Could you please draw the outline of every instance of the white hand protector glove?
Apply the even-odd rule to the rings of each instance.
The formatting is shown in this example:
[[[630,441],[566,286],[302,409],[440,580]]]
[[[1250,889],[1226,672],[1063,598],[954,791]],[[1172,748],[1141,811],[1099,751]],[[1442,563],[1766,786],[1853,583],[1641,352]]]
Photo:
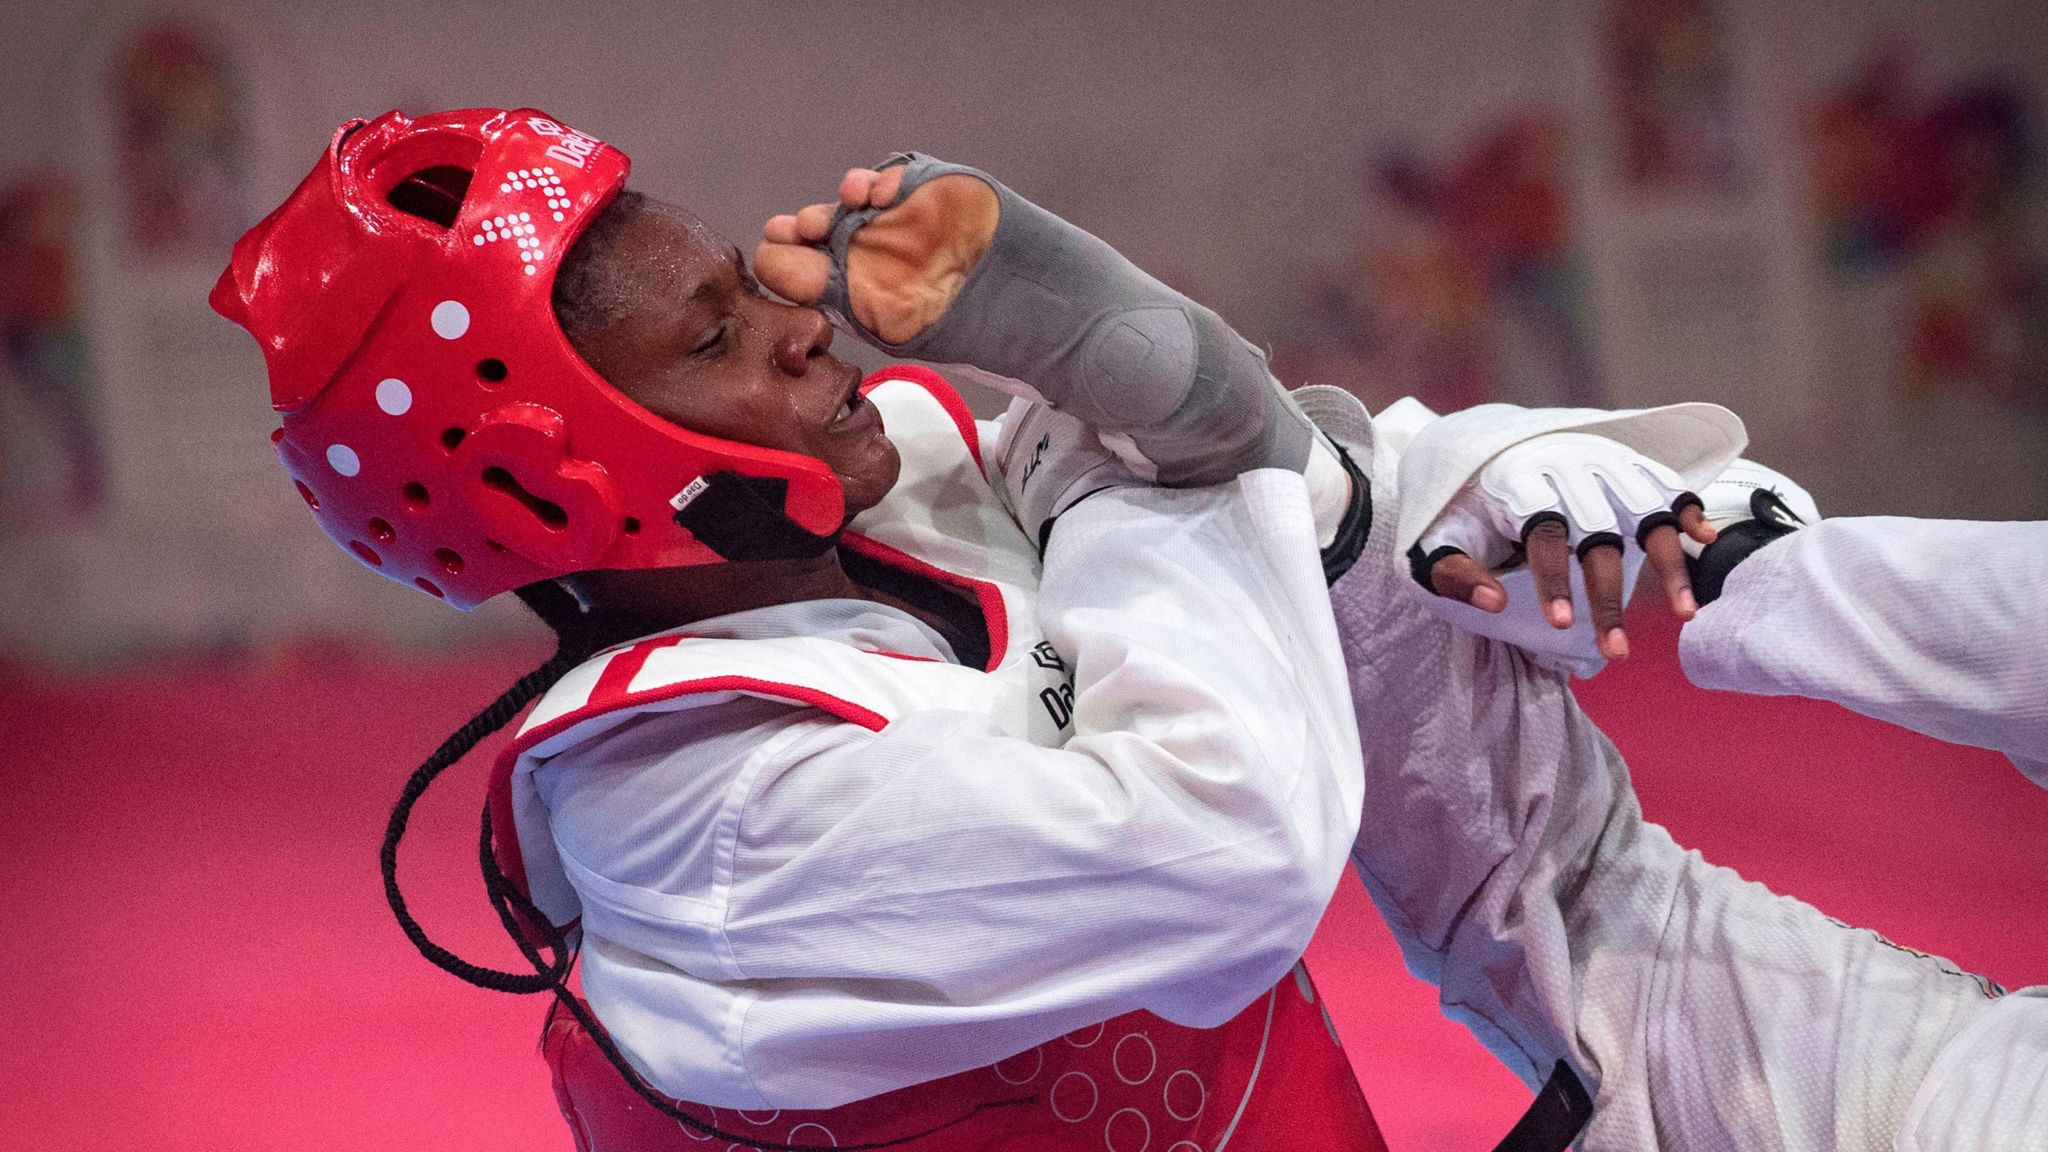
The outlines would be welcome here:
[[[1673,470],[1616,441],[1585,433],[1559,432],[1539,436],[1511,447],[1490,461],[1423,534],[1417,546],[1427,556],[1449,547],[1472,556],[1494,569],[1516,560],[1530,531],[1547,519],[1565,524],[1575,550],[1636,539],[1643,526],[1675,522],[1674,508],[1683,500],[1700,501],[1686,490],[1683,478]],[[1639,551],[1629,562],[1639,567]],[[1626,569],[1631,579],[1637,567]]]
[[[1497,615],[1438,597],[1441,604],[1461,610],[1454,621],[1471,630],[1518,646],[1544,664],[1588,676],[1604,663],[1597,635],[1595,607],[1583,565],[1592,549],[1609,546],[1620,552],[1619,608],[1627,604],[1644,561],[1643,541],[1652,528],[1677,522],[1676,510],[1699,500],[1675,471],[1613,440],[1585,433],[1561,432],[1534,437],[1498,454],[1425,532],[1411,555],[1417,580],[1430,589],[1428,570],[1446,555],[1462,551],[1494,571],[1507,597],[1507,609]],[[1556,628],[1557,610],[1548,604],[1531,565],[1523,562],[1527,541],[1547,523],[1561,526],[1580,565],[1567,565],[1571,603],[1569,628]]]
[[[1744,559],[1759,548],[1791,532],[1818,522],[1822,518],[1814,499],[1806,490],[1776,471],[1746,459],[1738,460],[1699,493],[1708,524],[1719,533],[1713,542],[1703,546],[1689,539],[1684,541],[1690,575],[1698,603],[1704,605],[1718,598],[1729,574]]]
[[[1640,411],[1529,410],[1488,404],[1444,417],[1419,428],[1402,456],[1398,547],[1404,547],[1424,588],[1428,609],[1467,630],[1515,644],[1541,664],[1588,677],[1604,664],[1597,625],[1617,634],[1621,606],[1643,562],[1642,542],[1687,504],[1699,502],[1687,490],[1702,487],[1737,457],[1747,437],[1735,415],[1715,405],[1687,404]],[[1493,572],[1506,594],[1505,611],[1491,612],[1434,593],[1428,576],[1436,560],[1463,551]],[[1531,532],[1539,533],[1540,571],[1520,564]],[[1682,581],[1683,557],[1672,547],[1662,562]],[[1546,603],[1549,589],[1569,590],[1569,609]],[[1609,652],[1627,651],[1618,634],[1610,637]],[[1595,570],[1596,586],[1589,595],[1586,568]],[[1571,564],[1568,545],[1581,562]]]
[[[1056,518],[1087,497],[1103,490],[1144,483],[1113,453],[1103,446],[1095,431],[1075,417],[1055,411],[1042,403],[1014,399],[1003,418],[995,459],[1002,478],[1002,494],[1014,518],[1043,553]]]

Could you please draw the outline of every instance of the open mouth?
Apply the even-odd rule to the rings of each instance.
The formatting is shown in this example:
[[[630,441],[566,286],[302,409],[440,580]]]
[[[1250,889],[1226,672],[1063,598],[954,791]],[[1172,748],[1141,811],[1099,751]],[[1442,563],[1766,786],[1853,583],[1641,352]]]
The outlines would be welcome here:
[[[857,369],[849,368],[850,382],[840,407],[834,414],[829,427],[839,428],[851,422],[868,407],[867,401],[860,394],[861,376]]]

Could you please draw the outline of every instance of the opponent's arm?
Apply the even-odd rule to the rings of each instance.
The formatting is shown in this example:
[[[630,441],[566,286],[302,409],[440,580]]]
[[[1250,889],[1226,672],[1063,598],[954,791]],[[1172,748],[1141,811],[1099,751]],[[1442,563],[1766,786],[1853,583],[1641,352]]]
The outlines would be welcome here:
[[[2048,523],[1933,520],[1886,517],[1820,519],[1811,499],[1783,476],[1751,465],[1728,482],[1744,509],[1756,499],[1755,512],[1727,529],[1727,542],[1745,541],[1740,563],[1713,572],[1707,606],[1681,631],[1680,658],[1690,680],[1703,687],[1772,695],[1793,694],[1822,699],[1935,737],[2004,752],[2034,781],[2048,787],[2048,578]]]

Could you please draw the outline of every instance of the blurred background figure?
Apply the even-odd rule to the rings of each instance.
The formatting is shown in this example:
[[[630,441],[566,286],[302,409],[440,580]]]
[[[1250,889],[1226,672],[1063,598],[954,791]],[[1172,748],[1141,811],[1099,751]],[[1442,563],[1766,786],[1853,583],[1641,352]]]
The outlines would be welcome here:
[[[259,354],[204,301],[234,238],[301,177],[338,122],[385,111],[535,103],[631,148],[638,185],[689,205],[735,239],[855,165],[912,146],[995,171],[1024,194],[1094,231],[1272,347],[1282,379],[1349,387],[1374,408],[1411,393],[1434,405],[1726,403],[1749,421],[1755,457],[1793,474],[1834,514],[2048,518],[2048,11],[2032,0],[1506,0],[1341,5],[1309,0],[1157,7],[1050,0],[1034,7],[911,0],[865,7],[626,2],[586,11],[531,3],[350,1],[300,10],[234,0],[120,1],[11,11],[0,71],[11,127],[0,145],[0,720],[27,748],[2,767],[10,972],[0,1124],[43,1148],[566,1148],[533,1044],[531,1009],[465,990],[419,962],[383,912],[372,857],[388,798],[415,756],[361,750],[429,746],[538,650],[531,623],[503,604],[461,618],[351,568],[278,481]],[[2014,985],[2047,980],[2048,930],[2023,896],[2048,866],[2048,802],[2000,761],[1794,700],[1746,701],[1693,691],[1677,675],[1669,628],[1645,618],[1635,660],[1581,690],[1635,766],[1648,815],[1742,872]],[[1352,948],[1373,915],[1348,883],[1311,960],[1393,1147],[1473,1149],[1499,1137],[1526,1097],[1400,970],[1391,946]],[[497,927],[475,917],[474,805],[452,787],[409,850],[427,920],[486,956]],[[1623,721],[1676,709],[1694,718],[1682,732]],[[1758,726],[1799,734],[1763,747]]]

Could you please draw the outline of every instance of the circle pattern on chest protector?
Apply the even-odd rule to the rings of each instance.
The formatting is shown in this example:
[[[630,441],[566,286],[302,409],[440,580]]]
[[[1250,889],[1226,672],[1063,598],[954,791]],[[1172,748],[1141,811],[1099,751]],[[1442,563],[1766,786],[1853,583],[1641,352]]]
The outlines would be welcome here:
[[[1111,1115],[1105,1126],[1104,1141],[1109,1152],[1145,1152],[1150,1142],[1152,1128],[1149,1120],[1139,1109],[1126,1107]]]
[[[1157,1066],[1157,1051],[1149,1037],[1142,1033],[1132,1033],[1120,1038],[1112,1051],[1111,1065],[1116,1076],[1126,1085],[1141,1085],[1151,1078]]]
[[[1061,1076],[1054,1084],[1047,1100],[1055,1116],[1064,1121],[1075,1123],[1085,1120],[1095,1111],[1100,1099],[1100,1093],[1092,1077],[1082,1071],[1069,1071]]]

